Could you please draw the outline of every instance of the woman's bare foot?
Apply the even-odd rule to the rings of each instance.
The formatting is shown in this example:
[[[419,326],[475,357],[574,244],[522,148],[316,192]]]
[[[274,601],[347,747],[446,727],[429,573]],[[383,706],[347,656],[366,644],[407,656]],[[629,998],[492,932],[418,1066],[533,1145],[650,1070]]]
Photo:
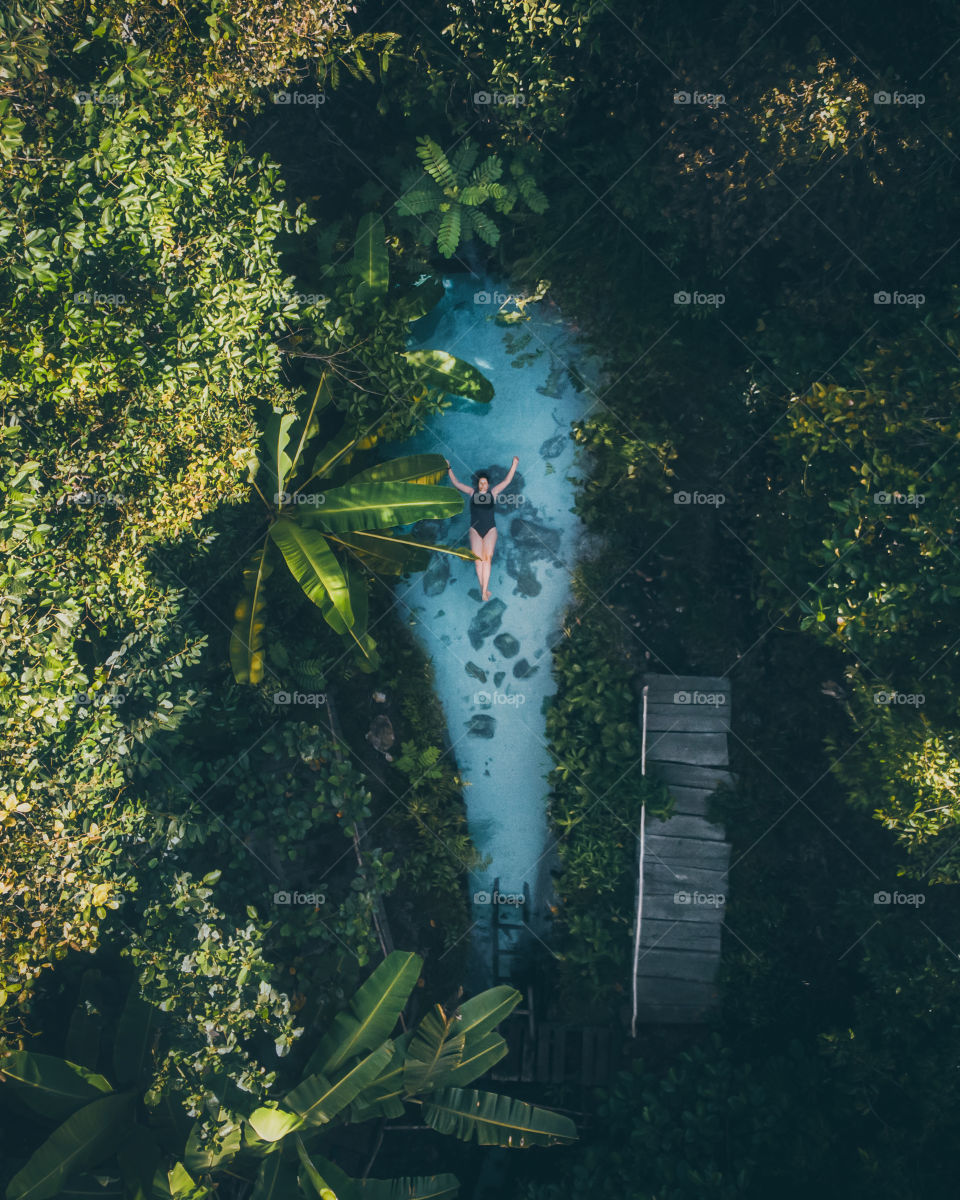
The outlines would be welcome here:
[[[482,594],[482,601],[486,602],[490,600],[491,594],[489,590],[485,590]]]

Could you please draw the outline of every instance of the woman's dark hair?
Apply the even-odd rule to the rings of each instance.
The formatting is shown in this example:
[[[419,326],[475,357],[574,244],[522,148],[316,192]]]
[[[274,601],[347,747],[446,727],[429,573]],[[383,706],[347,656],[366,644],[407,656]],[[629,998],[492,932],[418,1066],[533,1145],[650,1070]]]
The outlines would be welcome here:
[[[481,478],[485,478],[490,484],[490,477],[489,473],[485,470],[480,470],[476,472],[475,471],[474,476],[475,484],[478,484]]]

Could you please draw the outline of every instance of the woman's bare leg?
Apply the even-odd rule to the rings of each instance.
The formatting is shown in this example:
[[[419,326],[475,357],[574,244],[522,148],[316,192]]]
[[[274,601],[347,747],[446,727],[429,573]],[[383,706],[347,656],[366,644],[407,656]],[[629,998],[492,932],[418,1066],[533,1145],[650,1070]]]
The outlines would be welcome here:
[[[471,527],[469,530],[469,541],[472,552],[478,556],[475,566],[478,581],[482,595],[485,588],[485,584],[482,572],[485,565],[483,561],[484,556],[483,541],[478,533]]]
[[[489,583],[492,566],[492,560],[497,538],[497,531],[494,527],[482,539],[484,561],[481,565],[482,569],[481,577],[481,591],[482,601],[490,600]]]

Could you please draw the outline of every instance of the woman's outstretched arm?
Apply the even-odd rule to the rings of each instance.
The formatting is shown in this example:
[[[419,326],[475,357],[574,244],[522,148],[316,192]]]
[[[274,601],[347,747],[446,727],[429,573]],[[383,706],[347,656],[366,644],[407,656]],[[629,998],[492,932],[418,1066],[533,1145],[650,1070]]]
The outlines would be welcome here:
[[[511,467],[503,481],[491,489],[491,493],[496,497],[511,483],[515,474],[519,460],[517,456],[514,456]]]
[[[450,479],[453,484],[457,489],[466,494],[472,494],[473,489],[462,483],[457,480],[448,460],[446,460]]]

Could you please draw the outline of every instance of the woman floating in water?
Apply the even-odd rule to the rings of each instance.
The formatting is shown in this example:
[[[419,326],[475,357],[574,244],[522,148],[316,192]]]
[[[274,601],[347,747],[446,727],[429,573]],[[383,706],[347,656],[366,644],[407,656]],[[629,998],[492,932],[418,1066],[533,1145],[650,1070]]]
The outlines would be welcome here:
[[[497,539],[494,506],[501,492],[511,483],[519,462],[518,456],[514,456],[510,470],[502,482],[490,489],[488,473],[481,471],[475,475],[477,485],[475,489],[458,482],[447,460],[448,471],[451,481],[456,488],[471,497],[470,508],[471,521],[469,531],[470,547],[478,559],[475,564],[477,575],[481,590],[481,598],[483,602],[490,600],[489,584],[493,554]]]

